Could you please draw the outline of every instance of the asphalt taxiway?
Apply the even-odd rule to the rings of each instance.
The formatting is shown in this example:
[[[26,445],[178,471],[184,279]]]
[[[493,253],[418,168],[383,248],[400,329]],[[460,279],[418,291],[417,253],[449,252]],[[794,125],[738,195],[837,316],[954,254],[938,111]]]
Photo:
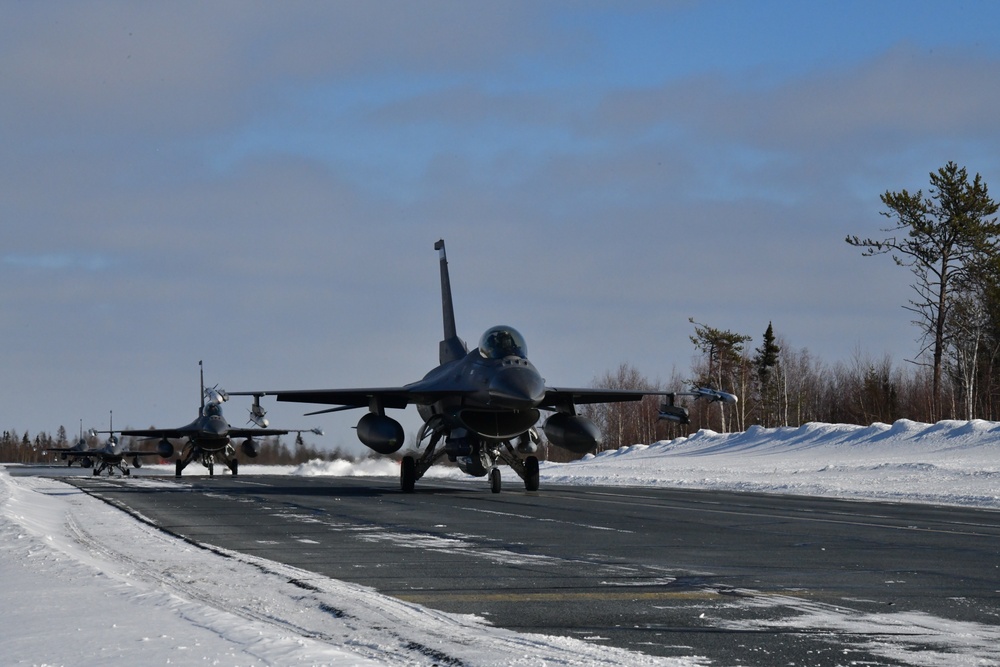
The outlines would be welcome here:
[[[415,494],[400,494],[396,479],[248,476],[113,479],[76,476],[65,480],[188,540],[253,554],[335,578],[371,586],[385,594],[449,612],[479,615],[495,625],[518,630],[570,636],[661,656],[706,656],[715,664],[787,665],[898,664],[883,648],[894,643],[917,651],[926,640],[900,619],[925,618],[945,629],[951,624],[997,625],[1000,619],[1000,512],[956,507],[859,502],[807,497],[646,488],[544,486],[538,493],[514,490],[492,495],[483,483],[422,480]]]

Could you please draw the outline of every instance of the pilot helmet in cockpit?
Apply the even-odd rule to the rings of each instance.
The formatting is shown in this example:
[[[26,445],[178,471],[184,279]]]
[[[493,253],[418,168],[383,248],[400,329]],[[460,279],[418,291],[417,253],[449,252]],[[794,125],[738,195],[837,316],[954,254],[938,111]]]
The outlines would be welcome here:
[[[495,326],[485,332],[482,337],[479,346],[481,356],[488,359],[502,359],[506,357],[515,356],[521,358],[526,358],[526,344],[522,335],[512,327],[506,326]]]

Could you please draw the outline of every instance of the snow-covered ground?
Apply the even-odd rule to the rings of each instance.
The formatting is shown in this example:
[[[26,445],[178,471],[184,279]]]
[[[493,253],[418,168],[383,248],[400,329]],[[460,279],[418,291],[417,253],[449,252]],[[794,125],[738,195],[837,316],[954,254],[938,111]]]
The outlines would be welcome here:
[[[0,654],[4,665],[340,665],[417,664],[524,665],[658,664],[687,666],[710,664],[705,658],[665,659],[634,654],[573,639],[515,633],[491,627],[480,618],[447,614],[379,595],[373,590],[238,553],[202,549],[158,531],[52,477],[12,476],[0,467]],[[546,484],[593,484],[696,487],[1000,507],[1000,424],[989,422],[943,422],[931,425],[904,421],[868,427],[816,424],[790,429],[754,429],[738,434],[698,433],[688,438],[625,448],[568,464],[543,464],[541,471],[543,493]],[[988,625],[961,628],[937,618],[941,625],[934,637],[959,643],[945,647],[950,664],[997,664],[1000,628]],[[349,475],[398,475],[395,463],[371,460],[356,464],[315,462],[288,468],[243,467],[244,474]],[[135,474],[127,483],[153,488],[174,483]],[[884,622],[896,628],[900,619],[871,619],[852,619],[867,627]],[[462,476],[452,468],[435,467],[427,476]]]
[[[701,488],[990,507],[1000,508],[1000,422],[972,421],[944,421],[931,425],[901,419],[892,425],[880,424],[864,427],[852,425],[811,423],[797,428],[764,429],[756,426],[743,433],[722,434],[704,430],[686,438],[621,448],[567,464],[542,463],[540,473],[542,489],[546,483]],[[357,467],[345,462],[313,462],[290,470],[295,475],[398,475],[398,466],[388,461],[369,460]],[[434,467],[427,476],[468,478],[455,468]],[[506,474],[508,487],[517,488],[512,474]]]
[[[764,429],[755,426],[743,433],[721,434],[703,430],[687,438],[619,449],[573,464],[544,467],[544,479],[551,483],[667,486],[765,492],[1000,508],[1000,422],[972,421],[944,421],[931,425],[901,419],[892,425],[878,424],[867,427],[813,423],[796,428]]]

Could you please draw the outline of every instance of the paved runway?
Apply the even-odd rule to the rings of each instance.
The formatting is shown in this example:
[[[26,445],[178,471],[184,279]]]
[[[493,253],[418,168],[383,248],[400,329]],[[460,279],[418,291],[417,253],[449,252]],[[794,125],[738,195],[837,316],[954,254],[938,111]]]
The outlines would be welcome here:
[[[501,627],[575,637],[661,656],[705,655],[716,664],[788,665],[897,664],[891,655],[936,645],[937,634],[955,633],[955,624],[998,625],[1000,616],[1000,512],[915,505],[878,504],[814,498],[659,489],[543,486],[541,492],[508,491],[494,495],[481,483],[423,480],[414,495],[402,495],[395,479],[249,476],[163,478],[157,489],[129,480],[71,476],[67,481],[153,521],[162,528],[195,541],[250,553],[336,578],[371,586],[386,594],[450,612],[476,614]],[[913,617],[921,617],[925,634],[913,630]]]

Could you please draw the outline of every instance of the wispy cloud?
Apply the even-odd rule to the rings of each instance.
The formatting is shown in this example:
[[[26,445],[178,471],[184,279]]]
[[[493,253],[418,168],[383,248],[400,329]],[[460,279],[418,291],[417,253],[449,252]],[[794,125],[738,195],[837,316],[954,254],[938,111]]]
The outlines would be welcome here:
[[[105,256],[70,253],[44,253],[42,254],[8,254],[2,257],[3,264],[16,268],[59,271],[80,270],[97,272],[110,269],[115,264],[113,260]]]

